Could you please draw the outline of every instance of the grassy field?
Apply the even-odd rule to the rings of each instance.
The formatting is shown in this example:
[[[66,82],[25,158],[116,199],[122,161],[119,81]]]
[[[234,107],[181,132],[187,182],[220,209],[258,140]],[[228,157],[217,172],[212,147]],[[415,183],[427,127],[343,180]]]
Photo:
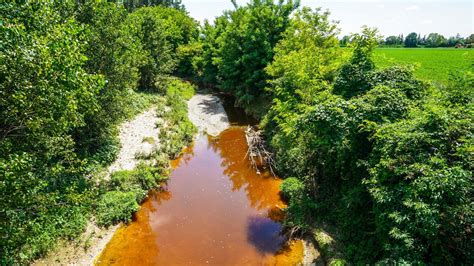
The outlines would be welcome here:
[[[418,78],[436,83],[444,83],[448,80],[450,72],[472,70],[474,69],[474,49],[434,48],[378,48],[375,52],[375,62],[378,67],[384,67],[396,64],[410,64],[415,65],[415,74]]]

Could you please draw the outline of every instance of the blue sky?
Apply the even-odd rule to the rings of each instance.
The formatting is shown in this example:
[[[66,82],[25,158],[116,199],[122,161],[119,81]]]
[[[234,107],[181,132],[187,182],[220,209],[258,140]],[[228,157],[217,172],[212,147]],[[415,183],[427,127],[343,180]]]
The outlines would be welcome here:
[[[432,32],[441,33],[447,37],[456,35],[458,33],[465,37],[466,36],[474,33],[474,0],[393,0],[389,1],[379,0],[301,0],[301,6],[320,7],[330,10],[332,19],[339,21],[339,26],[341,30],[341,35],[359,31],[361,26],[365,25],[378,28],[382,35],[386,36],[390,35],[407,34],[414,31],[423,35]],[[219,16],[224,10],[233,8],[230,0],[182,0],[191,16],[200,21],[207,19],[212,21],[214,17]],[[237,0],[238,5],[242,5],[248,2],[248,0]]]

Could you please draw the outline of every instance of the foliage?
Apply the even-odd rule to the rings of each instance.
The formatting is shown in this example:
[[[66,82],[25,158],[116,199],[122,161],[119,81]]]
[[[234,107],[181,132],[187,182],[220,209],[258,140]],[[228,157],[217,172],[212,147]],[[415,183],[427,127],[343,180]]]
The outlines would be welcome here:
[[[140,40],[141,46],[146,56],[140,67],[140,78],[139,85],[142,90],[160,90],[163,86],[163,77],[167,77],[175,71],[178,66],[180,71],[185,71],[181,74],[187,74],[186,70],[182,70],[190,63],[186,61],[187,57],[183,57],[182,47],[180,55],[178,58],[178,49],[181,45],[185,46],[197,37],[198,30],[196,21],[188,16],[184,11],[160,6],[154,7],[145,7],[136,10],[128,16],[124,23],[126,28],[129,29],[132,35]],[[177,61],[180,57],[182,61]]]
[[[385,236],[386,249],[391,251],[393,257],[436,264],[453,263],[461,261],[472,262],[473,252],[469,232],[472,228],[471,220],[474,216],[473,210],[469,207],[473,190],[472,181],[472,155],[465,151],[472,150],[473,114],[472,104],[474,99],[472,93],[465,94],[474,85],[471,74],[464,83],[457,82],[450,85],[460,88],[446,90],[441,99],[433,99],[421,108],[413,110],[407,119],[394,123],[383,125],[374,136],[374,151],[371,156],[370,177],[365,181],[368,185],[375,202],[374,208],[379,231]],[[464,100],[458,98],[462,92]],[[428,258],[425,254],[432,254]]]
[[[273,49],[277,43],[281,39],[281,35],[289,24],[290,13],[297,7],[298,3],[291,0],[284,2],[275,3],[271,0],[253,0],[245,6],[236,6],[236,10],[228,11],[222,16],[216,19],[214,28],[207,24],[204,32],[210,35],[203,38],[204,46],[213,47],[200,59],[205,61],[200,64],[208,68],[201,71],[207,74],[213,74],[217,68],[217,85],[222,91],[236,95],[236,105],[244,106],[247,112],[255,116],[261,115],[266,107],[264,103],[269,100],[264,91],[268,77],[264,69],[273,59]],[[205,76],[206,81],[213,80]]]
[[[103,226],[108,226],[120,222],[131,222],[131,214],[135,212],[139,209],[139,205],[136,201],[136,192],[111,191],[105,193],[101,198],[98,203],[97,212],[98,212],[97,219],[98,225]]]
[[[371,56],[378,42],[376,31],[364,28],[362,34],[351,37],[353,50],[351,58],[336,71],[341,57],[334,59],[337,43],[325,42],[328,46],[320,50],[313,48],[303,56],[298,55],[308,46],[307,41],[286,35],[276,47],[275,61],[266,68],[272,78],[268,89],[274,98],[270,109],[262,122],[275,153],[279,172],[292,176],[281,185],[285,196],[291,195],[285,225],[308,231],[317,220],[335,225],[344,245],[345,258],[354,263],[374,263],[384,258],[415,263],[425,262],[437,264],[472,260],[472,253],[468,241],[472,212],[469,207],[472,190],[472,166],[468,163],[472,159],[467,151],[472,149],[472,91],[472,75],[457,76],[451,85],[439,90],[430,87],[425,83],[416,79],[412,68],[398,65],[387,68],[376,68]],[[331,58],[314,67],[312,57],[319,58]],[[327,28],[315,36],[332,36]],[[279,49],[286,43],[291,44],[289,50]],[[321,20],[315,25],[326,25],[327,18]],[[454,196],[455,190],[460,194],[458,198]]]
[[[86,25],[88,30],[86,37],[86,49],[84,53],[87,57],[86,70],[90,73],[98,73],[106,79],[106,84],[100,90],[97,98],[98,105],[95,113],[86,117],[86,125],[75,131],[75,137],[79,149],[83,156],[90,157],[94,156],[103,163],[112,162],[117,146],[114,139],[117,123],[123,120],[127,115],[127,98],[131,96],[131,91],[137,87],[139,76],[139,69],[145,58],[138,39],[130,34],[129,30],[121,23],[128,17],[125,9],[113,3],[101,2],[89,2],[79,8],[76,16],[78,21]]]
[[[405,47],[417,47],[418,43],[418,36],[415,32],[411,32],[413,33],[408,34],[405,39],[404,43]]]
[[[179,95],[182,99],[187,100],[191,99],[194,95],[196,90],[195,86],[189,83],[180,81],[178,80],[171,80],[167,86],[167,93],[170,98],[175,95]]]
[[[127,10],[132,11],[138,8],[146,6],[151,6],[160,5],[177,9],[185,11],[184,10],[184,5],[183,5],[181,0],[116,0],[116,2],[119,2],[123,4],[127,9]]]
[[[368,73],[373,70],[375,66],[371,57],[372,56],[372,52],[378,44],[379,37],[376,29],[364,28],[363,27],[362,34],[356,34],[352,37],[353,53],[351,59],[341,67],[340,71],[334,83],[334,93],[342,96],[345,98],[350,98],[366,91],[369,89],[369,82],[370,76]]]
[[[162,141],[159,153],[166,153],[171,159],[175,159],[182,149],[184,147],[191,143],[193,137],[196,132],[196,127],[187,119],[187,108],[186,97],[191,97],[191,91],[195,91],[191,85],[183,82],[175,82],[174,84],[168,87],[165,105],[163,109],[157,111],[164,119],[167,123],[160,125],[166,130],[161,130],[159,136]]]
[[[73,238],[82,229],[85,224],[93,190],[89,189],[89,182],[85,177],[87,173],[84,161],[76,155],[71,131],[85,125],[84,118],[94,112],[98,105],[96,97],[104,82],[101,76],[87,73],[83,67],[87,58],[83,55],[84,45],[79,40],[83,38],[83,27],[73,20],[62,17],[58,9],[70,7],[65,3],[35,2],[20,3],[13,2],[0,5],[0,10],[3,20],[1,24],[0,82],[0,190],[2,196],[0,202],[1,221],[0,229],[2,258],[12,258],[16,261],[23,262],[46,252],[58,237]]]
[[[436,33],[430,33],[426,39],[426,46],[429,47],[439,47],[443,46],[447,44],[446,42],[447,42],[446,38],[440,34]]]
[[[294,198],[292,199],[299,197],[303,194],[304,190],[304,185],[299,179],[292,177],[288,177],[290,178],[286,178],[280,186],[283,196],[289,199]]]

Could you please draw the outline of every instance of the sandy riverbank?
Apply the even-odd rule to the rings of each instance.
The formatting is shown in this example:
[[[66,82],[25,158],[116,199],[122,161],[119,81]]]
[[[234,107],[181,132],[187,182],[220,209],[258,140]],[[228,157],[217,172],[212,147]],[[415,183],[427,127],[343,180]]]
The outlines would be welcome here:
[[[152,152],[159,144],[159,130],[156,125],[160,118],[157,117],[155,108],[151,108],[132,119],[120,125],[119,139],[121,147],[116,160],[107,170],[107,172],[103,177],[107,179],[111,173],[121,170],[131,170],[140,162],[136,158],[136,154],[144,154]],[[101,228],[96,225],[94,221],[90,221],[87,226],[86,231],[74,241],[60,241],[55,249],[50,252],[47,256],[33,263],[33,265],[93,265],[95,258],[100,254],[112,237],[114,233],[121,225],[117,225],[106,228]]]
[[[213,137],[218,136],[221,132],[230,127],[230,124],[228,118],[221,101],[217,96],[209,94],[197,94],[188,101],[188,116],[190,120],[201,132],[205,132]]]

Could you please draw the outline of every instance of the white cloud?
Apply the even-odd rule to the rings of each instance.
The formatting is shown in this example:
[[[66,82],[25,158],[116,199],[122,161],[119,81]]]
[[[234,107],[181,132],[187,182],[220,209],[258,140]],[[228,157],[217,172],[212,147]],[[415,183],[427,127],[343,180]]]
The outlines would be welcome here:
[[[413,5],[406,7],[405,10],[410,11],[414,11],[419,9],[419,6],[415,5]]]
[[[422,24],[431,24],[434,22],[431,20],[424,20],[423,19]]]

